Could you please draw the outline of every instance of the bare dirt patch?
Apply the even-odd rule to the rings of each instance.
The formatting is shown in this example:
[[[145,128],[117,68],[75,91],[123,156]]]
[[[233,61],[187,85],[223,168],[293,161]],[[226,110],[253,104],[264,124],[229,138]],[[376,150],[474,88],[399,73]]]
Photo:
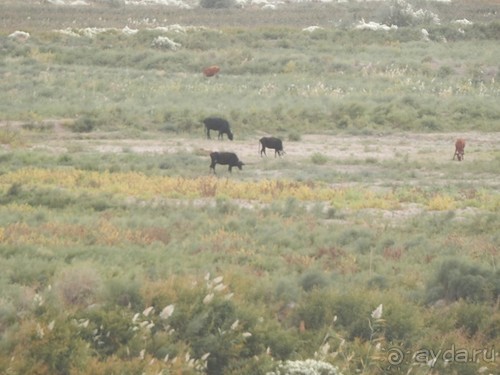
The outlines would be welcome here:
[[[500,158],[500,132],[490,133],[475,132],[457,133],[402,133],[371,135],[347,135],[303,134],[300,141],[290,141],[284,138],[284,149],[286,153],[283,158],[275,158],[273,149],[268,149],[268,156],[261,157],[259,139],[263,134],[239,137],[236,133],[234,141],[205,138],[202,132],[198,136],[167,133],[141,133],[138,138],[131,138],[119,132],[109,132],[73,133],[66,125],[66,120],[49,119],[29,126],[22,122],[0,122],[0,128],[19,133],[18,137],[24,140],[22,147],[60,154],[79,152],[109,154],[128,153],[158,155],[158,160],[164,160],[175,154],[195,154],[200,160],[199,170],[208,173],[210,151],[234,151],[246,165],[243,172],[237,175],[243,178],[284,178],[304,180],[323,180],[334,185],[361,184],[374,188],[393,185],[442,186],[469,183],[475,188],[488,187],[500,187],[500,165],[495,166]],[[464,138],[466,142],[464,162],[453,161],[454,147],[456,138]],[[323,159],[318,162],[315,157],[319,155]],[[228,172],[222,166],[220,172]]]
[[[318,153],[323,155],[332,161],[354,159],[364,160],[372,158],[376,160],[385,160],[392,159],[396,156],[408,155],[409,160],[433,159],[437,162],[452,160],[455,140],[460,137],[467,141],[465,159],[472,162],[483,157],[485,153],[499,151],[500,133],[488,133],[470,132],[468,133],[412,133],[381,135],[336,135],[310,134],[302,136],[300,141],[290,141],[284,140],[285,158],[294,160],[308,158]],[[233,151],[243,158],[253,161],[260,160],[258,137],[232,141],[167,135],[152,139],[112,139],[107,135],[101,138],[97,134],[88,139],[79,139],[75,136],[71,137],[63,136],[64,128],[60,122],[53,122],[56,137],[45,142],[43,146],[59,150],[67,151],[73,147],[79,147],[92,151],[103,153],[112,153],[127,152],[168,154],[184,152],[208,153],[212,151]],[[267,158],[273,158],[274,151],[269,149]],[[35,142],[32,147],[40,147]],[[64,138],[63,145],[60,138]]]

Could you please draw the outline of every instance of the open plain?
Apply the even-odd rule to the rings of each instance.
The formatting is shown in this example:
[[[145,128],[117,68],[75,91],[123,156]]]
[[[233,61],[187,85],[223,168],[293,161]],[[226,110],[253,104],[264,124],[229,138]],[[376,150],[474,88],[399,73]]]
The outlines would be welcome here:
[[[0,5],[0,362],[0,373],[12,375],[156,374],[259,375],[296,374],[461,374],[498,374],[500,329],[500,66],[498,1],[346,1],[340,2],[210,1],[4,1]],[[202,120],[211,115],[228,119],[235,140],[207,139]],[[245,163],[242,170],[216,165],[216,176],[209,170],[211,151],[232,151]],[[284,157],[260,156],[259,138],[272,135],[283,139]],[[456,138],[466,139],[464,161],[453,160]],[[205,77],[202,69],[216,64],[220,70],[214,77]]]

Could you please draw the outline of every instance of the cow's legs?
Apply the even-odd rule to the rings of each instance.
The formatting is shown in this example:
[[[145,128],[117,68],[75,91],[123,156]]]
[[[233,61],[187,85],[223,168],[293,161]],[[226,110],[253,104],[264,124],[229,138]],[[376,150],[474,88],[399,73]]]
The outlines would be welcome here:
[[[456,157],[458,161],[462,161],[464,157],[464,152],[459,150],[460,149],[456,148],[455,151],[453,158],[453,160],[455,160],[455,156]]]
[[[212,159],[210,166],[210,170],[213,170],[213,173],[216,174],[215,169],[216,164],[216,160],[214,159]]]

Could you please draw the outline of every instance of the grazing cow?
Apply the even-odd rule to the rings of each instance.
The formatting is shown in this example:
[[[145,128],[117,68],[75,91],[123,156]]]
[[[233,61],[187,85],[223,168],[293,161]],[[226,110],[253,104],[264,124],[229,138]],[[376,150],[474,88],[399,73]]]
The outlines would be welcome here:
[[[259,140],[259,141],[262,147],[260,151],[261,157],[262,157],[263,152],[267,157],[266,151],[266,147],[275,150],[275,158],[277,153],[280,157],[284,154],[284,153],[282,141],[281,139],[273,137],[264,137]]]
[[[244,163],[238,159],[238,157],[235,153],[229,152],[211,152],[210,154],[211,160],[210,169],[213,169],[215,175],[215,168],[216,164],[228,165],[228,169],[231,174],[232,172],[232,167],[238,167],[241,171]]]
[[[220,67],[216,65],[212,65],[214,66],[205,67],[202,71],[205,77],[210,77],[215,76],[219,73],[220,69]]]
[[[230,130],[230,126],[227,120],[221,118],[215,117],[209,117],[202,120],[206,128],[207,138],[210,139],[210,130],[214,130],[218,131],[218,139],[223,139],[223,134],[227,134],[228,139],[233,141],[233,134]]]
[[[458,161],[462,161],[464,157],[465,140],[460,138],[456,140],[455,147],[455,152],[453,157],[453,161],[457,156]]]

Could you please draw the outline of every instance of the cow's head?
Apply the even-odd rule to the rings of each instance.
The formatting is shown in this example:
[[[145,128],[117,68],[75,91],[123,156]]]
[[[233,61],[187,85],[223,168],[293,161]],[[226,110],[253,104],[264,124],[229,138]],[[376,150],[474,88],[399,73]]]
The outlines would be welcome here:
[[[229,132],[227,133],[228,137],[229,140],[233,140],[233,133],[231,132]]]
[[[242,166],[245,165],[242,161],[238,161],[237,168],[238,166],[239,170],[242,170]]]

